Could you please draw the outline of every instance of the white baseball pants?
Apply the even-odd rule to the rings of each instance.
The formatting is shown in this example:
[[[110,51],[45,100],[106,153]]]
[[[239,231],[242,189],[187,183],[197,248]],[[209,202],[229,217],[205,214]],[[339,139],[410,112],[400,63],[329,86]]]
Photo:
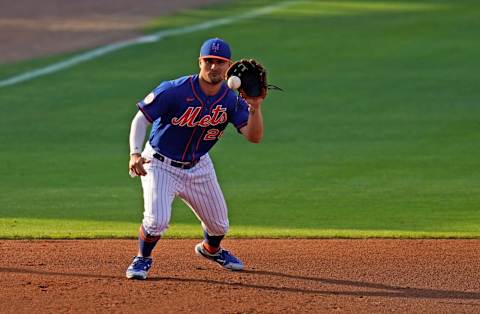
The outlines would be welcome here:
[[[192,210],[201,222],[203,228],[211,236],[227,234],[229,226],[227,205],[217,179],[213,164],[208,154],[204,155],[194,167],[189,169],[181,169],[170,165],[170,159],[166,158],[163,162],[153,157],[154,149],[147,143],[142,156],[151,162],[144,165],[147,172],[146,176],[141,176],[144,202],[144,216],[142,224],[149,235],[160,236],[168,228],[171,216],[171,204],[176,196],[180,197]]]

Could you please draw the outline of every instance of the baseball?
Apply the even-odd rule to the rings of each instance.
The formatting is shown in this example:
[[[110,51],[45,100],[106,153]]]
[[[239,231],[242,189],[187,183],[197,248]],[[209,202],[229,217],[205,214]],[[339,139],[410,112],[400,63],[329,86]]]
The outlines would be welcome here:
[[[229,88],[234,89],[238,89],[241,85],[241,81],[239,77],[235,76],[231,76],[228,80],[228,82],[227,83]]]

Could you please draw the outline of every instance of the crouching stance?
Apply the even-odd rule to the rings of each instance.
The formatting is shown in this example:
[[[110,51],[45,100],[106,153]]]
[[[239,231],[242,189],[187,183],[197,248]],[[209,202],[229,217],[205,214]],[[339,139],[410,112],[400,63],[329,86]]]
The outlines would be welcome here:
[[[263,135],[263,121],[260,107],[266,93],[258,97],[240,97],[225,84],[224,80],[231,61],[230,46],[218,37],[205,41],[200,50],[199,65],[199,74],[184,76],[174,80],[163,82],[137,104],[139,111],[133,119],[130,135],[130,156],[129,169],[132,176],[141,176],[144,202],[144,216],[139,231],[139,250],[126,272],[127,278],[146,279],[152,264],[151,252],[168,227],[171,216],[171,205],[175,197],[180,197],[192,210],[201,222],[204,233],[204,240],[195,246],[195,252],[200,256],[212,261],[229,270],[243,270],[244,264],[231,253],[221,247],[221,242],[228,230],[229,226],[227,206],[216,176],[214,168],[208,152],[222,136],[225,128],[230,123],[251,142],[259,143]],[[153,123],[149,139],[142,152],[148,123]]]

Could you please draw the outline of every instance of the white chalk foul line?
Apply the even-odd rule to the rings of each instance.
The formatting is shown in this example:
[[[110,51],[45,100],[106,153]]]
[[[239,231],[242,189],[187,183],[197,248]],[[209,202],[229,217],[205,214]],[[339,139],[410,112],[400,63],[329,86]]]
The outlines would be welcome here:
[[[164,30],[148,35],[116,43],[103,46],[80,54],[60,62],[54,63],[45,67],[29,71],[1,80],[0,81],[0,88],[13,85],[56,72],[72,67],[80,63],[88,61],[121,49],[132,46],[147,43],[151,43],[159,41],[167,37],[182,35],[208,29],[219,26],[228,25],[243,20],[265,15],[296,2],[297,1],[286,1],[256,9],[238,16],[222,18],[194,25]]]

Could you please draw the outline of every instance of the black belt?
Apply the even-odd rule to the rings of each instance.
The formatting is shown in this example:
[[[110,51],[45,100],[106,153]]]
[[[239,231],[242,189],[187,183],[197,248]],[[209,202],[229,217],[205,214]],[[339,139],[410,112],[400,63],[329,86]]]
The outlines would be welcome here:
[[[183,169],[189,169],[194,167],[198,162],[199,161],[187,162],[179,162],[171,160],[170,163],[171,166]],[[163,162],[165,161],[165,156],[162,155],[158,153],[156,153],[152,156],[159,160]]]

